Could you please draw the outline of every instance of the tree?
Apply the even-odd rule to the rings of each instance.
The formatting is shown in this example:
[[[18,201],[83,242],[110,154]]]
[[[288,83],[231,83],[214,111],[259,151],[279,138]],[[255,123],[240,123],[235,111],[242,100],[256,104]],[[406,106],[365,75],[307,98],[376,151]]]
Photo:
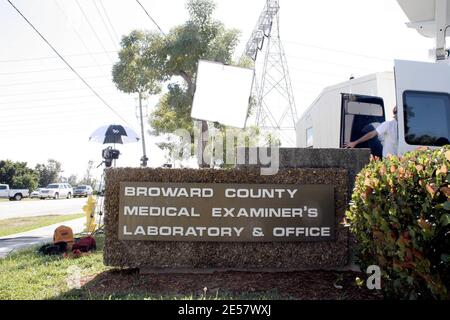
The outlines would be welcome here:
[[[113,79],[119,89],[125,92],[133,93],[146,92],[153,94],[158,92],[163,82],[168,80],[167,91],[161,97],[159,102],[150,117],[151,134],[159,136],[172,134],[176,129],[187,129],[193,137],[194,124],[190,116],[195,89],[195,84],[198,61],[202,59],[228,64],[233,64],[233,52],[238,43],[239,31],[234,29],[226,29],[222,23],[211,18],[216,7],[215,3],[209,0],[188,0],[186,6],[189,13],[189,18],[187,22],[174,28],[165,36],[143,31],[132,31],[129,36],[123,37],[122,46],[119,55],[120,61],[113,68]],[[172,141],[168,143],[161,143],[159,148],[171,151],[176,142]],[[208,124],[205,120],[200,123],[203,132],[208,131]]]
[[[71,175],[66,179],[68,184],[70,184],[72,186],[76,186],[78,183],[77,175],[71,174],[73,175]]]
[[[37,164],[35,170],[37,171],[39,178],[39,186],[44,187],[51,183],[52,183],[58,182],[59,177],[61,172],[62,172],[62,168],[61,163],[53,159],[49,159],[46,164]]]
[[[163,37],[157,34],[138,30],[134,30],[129,35],[122,38],[121,45],[121,49],[119,52],[119,60],[112,68],[113,81],[118,89],[126,93],[155,94],[161,92],[161,82],[165,79],[163,74],[164,66],[164,60],[160,54],[159,50],[163,44]]]
[[[94,189],[97,181],[93,176],[94,165],[94,161],[89,159],[88,164],[85,174],[83,178],[78,184],[89,185]]]
[[[195,83],[198,61],[202,59],[228,64],[233,64],[232,57],[234,50],[238,43],[239,31],[234,29],[227,30],[222,23],[213,19],[212,15],[216,7],[215,3],[209,0],[190,0],[186,3],[189,14],[189,19],[186,23],[171,30],[166,37],[165,45],[161,48],[162,54],[166,59],[164,66],[165,76],[173,81],[168,86],[168,92],[163,95],[150,118],[150,123],[154,135],[169,134],[178,129],[186,129],[193,134],[194,127],[190,115],[195,89]],[[208,122],[200,121],[201,133],[208,132]],[[200,139],[201,147],[199,152],[203,152],[207,139],[207,134]],[[162,148],[170,149],[169,144],[162,144]],[[182,84],[176,81],[179,77],[183,80]],[[200,164],[205,167],[205,162]]]
[[[7,184],[12,188],[24,189],[28,189],[33,190],[37,188],[38,182],[38,174],[32,169],[27,167],[27,162],[14,162],[10,160],[2,161],[0,163],[0,183]]]
[[[119,62],[113,66],[113,80],[119,90],[129,94],[134,93],[138,94],[141,117],[141,135],[143,151],[141,162],[144,167],[147,165],[147,160],[145,148],[145,140],[142,115],[142,100],[148,94],[156,94],[161,91],[161,87],[160,83],[165,79],[163,71],[164,65],[164,60],[160,54],[159,49],[162,45],[163,41],[161,35],[135,30],[130,33],[130,35],[123,37],[121,44],[122,48],[119,52]]]

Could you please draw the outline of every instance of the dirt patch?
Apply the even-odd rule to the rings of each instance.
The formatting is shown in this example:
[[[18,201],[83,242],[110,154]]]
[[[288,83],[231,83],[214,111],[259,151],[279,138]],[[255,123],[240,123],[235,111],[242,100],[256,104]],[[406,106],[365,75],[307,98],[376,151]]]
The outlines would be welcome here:
[[[212,298],[277,299],[339,300],[366,300],[383,299],[379,292],[370,291],[364,287],[358,287],[355,281],[356,277],[364,278],[364,274],[355,272],[307,271],[275,273],[237,272],[220,272],[209,274],[140,274],[136,268],[127,270],[111,270],[85,280],[83,289],[91,295],[105,296],[112,295],[163,296],[167,297],[188,296],[192,295],[195,299],[205,297]]]

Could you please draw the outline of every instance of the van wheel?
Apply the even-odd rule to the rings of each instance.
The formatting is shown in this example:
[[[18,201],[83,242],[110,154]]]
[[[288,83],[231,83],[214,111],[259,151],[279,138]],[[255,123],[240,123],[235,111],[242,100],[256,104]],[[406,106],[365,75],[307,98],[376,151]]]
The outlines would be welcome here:
[[[22,199],[22,195],[21,194],[17,194],[14,196],[14,200],[19,201]]]
[[[54,199],[59,199],[59,195],[57,192],[54,196]]]
[[[71,199],[72,196],[70,192],[69,194],[68,192],[67,199]]]

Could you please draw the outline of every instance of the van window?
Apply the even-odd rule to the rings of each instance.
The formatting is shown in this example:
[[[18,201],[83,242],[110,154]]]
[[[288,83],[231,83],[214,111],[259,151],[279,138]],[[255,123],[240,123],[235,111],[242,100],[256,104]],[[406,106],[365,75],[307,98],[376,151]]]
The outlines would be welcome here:
[[[403,95],[404,108],[405,142],[411,145],[442,146],[450,143],[450,95],[445,93],[410,91],[405,91]]]
[[[311,148],[309,147],[313,147],[313,128],[311,127],[307,129],[306,130],[306,147]]]
[[[379,104],[354,101],[349,101],[347,105],[347,114],[360,115],[373,116],[378,117],[382,117],[383,115],[383,109]]]

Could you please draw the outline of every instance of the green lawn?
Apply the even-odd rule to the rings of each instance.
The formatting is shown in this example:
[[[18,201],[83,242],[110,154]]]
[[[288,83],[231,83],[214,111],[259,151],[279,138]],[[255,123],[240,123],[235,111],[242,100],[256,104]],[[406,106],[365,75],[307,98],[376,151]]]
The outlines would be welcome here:
[[[96,274],[106,270],[102,261],[102,239],[98,239],[100,250],[88,256],[84,256],[76,259],[70,259],[59,256],[45,256],[37,253],[37,248],[28,249],[14,253],[3,259],[0,259],[0,300],[18,299],[25,300],[52,299],[70,291],[67,284],[70,267],[77,266],[81,271],[83,276],[86,275]]]
[[[0,220],[0,237],[6,236],[12,234],[24,232],[54,224],[83,217],[85,214],[74,214],[70,215],[51,215],[19,218],[15,218]]]
[[[113,290],[114,294],[100,294],[94,292],[96,287],[103,286],[103,282],[93,279],[97,276],[101,277],[108,271],[115,271],[111,268],[104,266],[103,261],[103,236],[96,236],[98,250],[88,255],[77,258],[65,258],[61,256],[44,256],[37,253],[37,248],[20,251],[0,260],[0,300],[36,300],[47,299],[90,300],[94,299],[121,300],[143,299],[150,300],[170,300],[217,299],[279,299],[280,297],[276,292],[258,293],[246,293],[238,295],[233,295],[226,292],[212,292],[205,295],[201,293],[163,295],[147,293]],[[84,280],[80,289],[69,288],[67,280],[70,270],[75,268],[80,270],[82,279],[90,279],[90,286],[86,286]]]

